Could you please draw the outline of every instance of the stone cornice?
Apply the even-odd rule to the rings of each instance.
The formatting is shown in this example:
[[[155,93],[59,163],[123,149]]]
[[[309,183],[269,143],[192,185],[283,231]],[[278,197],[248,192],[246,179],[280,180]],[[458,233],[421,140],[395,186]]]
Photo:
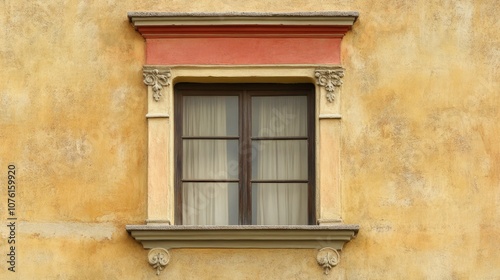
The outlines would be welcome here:
[[[352,11],[347,12],[299,13],[175,13],[153,12],[128,12],[129,20],[138,32],[145,38],[193,37],[197,38],[210,37],[320,37],[342,37],[349,30],[356,20],[359,14]]]
[[[359,13],[354,11],[333,11],[329,12],[312,12],[290,13],[251,13],[247,12],[239,13],[180,13],[158,12],[128,12],[129,21],[135,26],[170,25],[268,25],[281,25],[285,24],[290,25],[353,25],[354,21],[358,18]]]

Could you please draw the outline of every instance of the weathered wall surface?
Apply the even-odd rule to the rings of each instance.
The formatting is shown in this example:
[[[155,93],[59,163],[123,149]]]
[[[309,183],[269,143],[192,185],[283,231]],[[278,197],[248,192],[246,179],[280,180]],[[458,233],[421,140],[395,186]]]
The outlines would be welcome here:
[[[344,222],[361,224],[361,231],[357,238],[346,245],[341,262],[327,277],[315,262],[315,250],[172,250],[172,261],[159,279],[498,279],[500,275],[500,206],[500,97],[500,24],[497,18],[500,8],[496,0],[472,1],[323,1],[319,0],[247,1],[208,0],[202,1],[23,1],[5,0],[0,2],[0,196],[0,279],[152,279],[156,277],[146,261],[146,252],[124,230],[125,224],[142,224],[146,217],[146,89],[142,82],[141,68],[145,58],[143,40],[128,23],[126,12],[146,10],[181,12],[262,11],[310,11],[357,10],[361,15],[342,43],[342,58],[346,72],[341,100],[343,115],[342,185]],[[17,166],[17,261],[15,273],[7,271],[8,236],[6,202],[7,165],[12,162]]]

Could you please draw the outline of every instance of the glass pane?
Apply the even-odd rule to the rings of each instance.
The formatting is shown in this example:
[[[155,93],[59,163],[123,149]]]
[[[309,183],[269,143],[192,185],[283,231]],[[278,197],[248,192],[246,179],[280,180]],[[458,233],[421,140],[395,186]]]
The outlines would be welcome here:
[[[238,136],[238,96],[183,96],[183,136]]]
[[[252,186],[252,224],[261,225],[303,225],[308,224],[307,218],[308,214],[308,189],[306,183],[254,183]]]
[[[182,188],[182,225],[238,225],[238,183],[183,183]]]
[[[252,180],[307,180],[308,176],[307,172],[308,168],[307,145],[307,140],[252,140]]]
[[[307,136],[307,96],[264,96],[260,97],[252,97],[252,137],[270,137],[303,136]]]
[[[185,180],[230,179],[238,179],[238,140],[208,140],[204,139],[200,140],[186,139],[183,142],[183,179]]]

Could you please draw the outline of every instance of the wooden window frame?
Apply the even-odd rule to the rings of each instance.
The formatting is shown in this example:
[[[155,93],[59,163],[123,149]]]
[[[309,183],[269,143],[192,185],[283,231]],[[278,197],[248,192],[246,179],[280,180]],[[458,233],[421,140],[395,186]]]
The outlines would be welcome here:
[[[300,180],[300,183],[307,183],[308,187],[307,210],[307,225],[316,225],[315,174],[316,165],[315,160],[315,89],[313,85],[305,83],[295,84],[272,84],[244,83],[222,84],[190,83],[180,83],[175,86],[174,93],[175,106],[174,111],[176,121],[174,125],[175,177],[174,189],[175,197],[175,220],[177,225],[182,225],[182,183],[186,181],[182,177],[182,167],[183,163],[182,144],[184,137],[182,131],[183,122],[182,117],[182,96],[209,96],[213,93],[213,96],[238,96],[239,103],[238,118],[238,137],[222,137],[226,139],[238,140],[239,147],[238,152],[239,172],[237,180],[202,180],[199,182],[227,182],[238,183],[238,225],[252,225],[252,183],[256,183],[251,176],[252,140],[258,140],[251,136],[251,101],[253,96],[307,96],[307,137],[290,137],[296,141],[300,138],[307,141],[308,160],[307,180]],[[297,180],[265,180],[265,182],[293,182]],[[265,137],[269,140],[283,140],[282,137]],[[219,137],[203,137],[203,139],[222,139]]]

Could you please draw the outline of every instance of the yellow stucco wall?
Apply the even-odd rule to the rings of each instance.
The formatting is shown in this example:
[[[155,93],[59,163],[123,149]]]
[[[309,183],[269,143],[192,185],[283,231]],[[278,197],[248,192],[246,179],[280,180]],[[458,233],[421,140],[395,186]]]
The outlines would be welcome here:
[[[25,1],[0,0],[0,222],[0,279],[157,279],[146,260],[146,252],[124,230],[125,224],[142,224],[146,218],[147,178],[146,88],[142,82],[144,40],[128,23],[126,12],[147,10],[177,12],[270,11],[274,12],[356,10],[361,15],[342,43],[343,66],[346,70],[342,92],[342,196],[344,221],[361,225],[359,236],[345,246],[340,264],[326,277],[315,261],[315,250],[172,250],[172,260],[159,279],[500,279],[500,139],[500,71],[500,24],[497,18],[500,6],[496,0],[430,1],[324,1],[320,0],[244,1],[210,0],[184,1]],[[7,165],[12,162],[17,166],[17,261],[15,273],[7,271]]]

